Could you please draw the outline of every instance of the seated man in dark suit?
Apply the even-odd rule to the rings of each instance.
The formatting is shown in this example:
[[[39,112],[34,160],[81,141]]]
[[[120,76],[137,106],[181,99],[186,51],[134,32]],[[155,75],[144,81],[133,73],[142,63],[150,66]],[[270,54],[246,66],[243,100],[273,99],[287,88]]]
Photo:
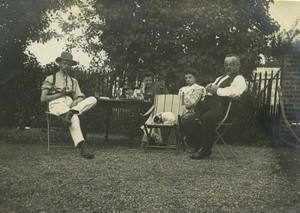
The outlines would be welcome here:
[[[218,124],[224,116],[226,112],[230,98],[235,98],[239,97],[246,89],[246,82],[243,76],[239,73],[240,63],[240,59],[238,55],[230,54],[226,55],[224,63],[225,71],[223,75],[217,78],[214,82],[207,85],[206,90],[207,93],[204,100],[201,104],[200,110],[183,121],[182,126],[181,124],[182,131],[185,135],[188,144],[193,144],[196,152],[189,156],[193,159],[202,159],[211,155],[212,151],[211,151],[214,139],[215,134],[215,130]]]

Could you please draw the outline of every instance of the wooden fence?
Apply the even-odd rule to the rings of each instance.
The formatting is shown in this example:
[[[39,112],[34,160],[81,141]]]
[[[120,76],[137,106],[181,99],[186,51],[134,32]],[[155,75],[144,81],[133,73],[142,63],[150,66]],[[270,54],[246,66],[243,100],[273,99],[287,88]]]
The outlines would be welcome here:
[[[276,73],[272,71],[271,73],[255,73],[252,78],[248,80],[248,90],[254,91],[259,99],[259,103],[257,115],[262,117],[266,120],[268,125],[274,125],[279,119],[279,108],[278,89],[278,85],[280,85],[281,77],[281,71],[276,72]],[[111,97],[112,95],[112,85],[115,83],[111,77],[109,72],[78,72],[73,74],[78,80],[81,86],[82,91],[88,95],[106,96]],[[43,107],[39,102],[34,104],[42,109],[32,111],[31,120],[28,125],[32,127],[37,127],[41,126],[41,123],[44,123],[44,112]],[[126,115],[128,112],[114,110],[112,118],[116,120],[119,124],[126,126]],[[99,115],[100,121],[96,122],[99,129],[103,130],[102,120],[103,114]],[[111,129],[115,131],[124,131],[124,128],[118,128],[112,127]],[[119,86],[121,87],[124,82],[124,78],[120,78]],[[1,118],[5,118],[2,111]],[[5,123],[2,123],[1,127],[5,127]],[[130,83],[134,84],[137,82],[132,82]],[[39,101],[39,98],[36,99]]]
[[[254,74],[252,79],[248,80],[248,90],[255,92],[259,104],[257,107],[257,115],[267,129],[271,130],[279,126],[280,120],[280,107],[279,100],[278,87],[281,83],[281,69],[276,72],[272,70],[271,72],[259,73]]]
[[[262,120],[267,128],[272,128],[279,125],[280,111],[279,99],[278,92],[278,87],[281,83],[281,70],[275,71],[261,73],[254,73],[251,79],[247,79],[248,86],[248,90],[253,92],[256,94],[256,98],[258,102],[257,111],[256,115]],[[86,74],[84,82],[88,81],[89,83],[87,90],[92,88],[96,88],[91,92],[96,92],[101,95],[111,96],[111,88],[113,81],[107,76],[92,74]],[[126,112],[122,110],[113,110],[112,119],[118,122],[115,122],[126,126]],[[124,128],[119,128],[111,127],[113,132]],[[104,82],[106,87],[102,86],[98,86],[100,82]],[[120,86],[122,86],[122,82],[120,82]],[[111,126],[114,122],[111,122]]]

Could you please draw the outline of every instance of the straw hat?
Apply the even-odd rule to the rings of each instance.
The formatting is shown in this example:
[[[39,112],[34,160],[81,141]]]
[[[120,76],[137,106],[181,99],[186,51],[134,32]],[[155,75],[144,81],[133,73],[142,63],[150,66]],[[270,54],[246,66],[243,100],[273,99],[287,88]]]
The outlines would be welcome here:
[[[63,60],[67,60],[67,61],[71,62],[71,64],[72,66],[77,65],[77,62],[73,60],[73,57],[71,53],[67,52],[62,52],[60,57],[57,57],[55,61],[58,63],[59,63]]]

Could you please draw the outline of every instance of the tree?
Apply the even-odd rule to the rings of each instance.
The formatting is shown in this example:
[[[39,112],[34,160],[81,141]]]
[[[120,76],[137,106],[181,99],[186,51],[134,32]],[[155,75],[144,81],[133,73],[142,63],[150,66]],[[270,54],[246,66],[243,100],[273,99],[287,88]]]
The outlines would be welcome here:
[[[0,25],[1,29],[0,44],[0,65],[1,75],[0,86],[5,83],[15,75],[17,71],[22,69],[24,60],[24,52],[30,41],[46,42],[56,34],[52,31],[44,31],[49,25],[49,19],[47,13],[52,10],[55,10],[69,6],[76,3],[76,0],[42,0],[38,1],[30,0],[2,0],[0,4]]]
[[[270,55],[276,58],[277,60],[286,53],[290,53],[296,51],[300,52],[300,31],[299,27],[300,19],[297,19],[293,26],[289,30],[285,29],[273,34],[270,38],[270,42],[268,55]]]
[[[56,35],[51,31],[44,31],[49,25],[49,20],[47,14],[48,11],[60,9],[76,3],[76,0],[41,0],[37,1],[33,0],[2,0],[0,3],[0,27],[1,31],[0,40],[0,110],[10,111],[8,117],[13,120],[14,112],[19,111],[22,115],[23,105],[29,103],[23,103],[24,99],[29,91],[25,90],[28,86],[32,85],[30,81],[35,78],[31,74],[27,73],[26,67],[26,63],[34,63],[32,57],[28,56],[24,53],[29,42],[30,41],[34,41],[45,42],[53,36]],[[26,76],[31,78],[18,78],[18,76]]]
[[[259,59],[259,55],[267,46],[267,36],[278,30],[278,25],[269,15],[268,11],[269,5],[272,1],[264,0],[218,0],[214,1],[206,0],[188,0],[184,1],[176,0],[147,0],[133,1],[117,0],[113,1],[107,0],[98,0],[96,6],[97,11],[103,23],[90,23],[90,28],[85,35],[90,38],[98,37],[102,45],[93,45],[94,51],[106,50],[107,56],[107,61],[112,69],[119,75],[124,72],[131,76],[141,75],[144,71],[150,71],[167,76],[167,83],[177,82],[185,67],[195,68],[201,76],[214,76],[223,70],[223,61],[226,54],[231,53],[240,54],[245,75],[251,73],[255,64]]]

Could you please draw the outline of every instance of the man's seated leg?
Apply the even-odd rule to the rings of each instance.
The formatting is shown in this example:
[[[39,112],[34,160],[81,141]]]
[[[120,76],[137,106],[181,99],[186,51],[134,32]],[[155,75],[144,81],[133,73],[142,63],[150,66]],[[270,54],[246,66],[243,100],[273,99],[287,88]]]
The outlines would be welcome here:
[[[82,157],[89,159],[90,159],[94,158],[94,154],[89,150],[83,136],[80,125],[80,122],[77,114],[74,114],[71,120],[71,126],[69,127],[72,138],[74,142],[75,147],[81,149],[81,153]]]
[[[73,115],[76,114],[80,115],[84,112],[87,111],[92,108],[97,104],[97,99],[94,97],[88,97],[80,102],[75,106],[70,109],[70,110],[65,113],[61,114],[60,117],[65,126],[70,126],[71,124],[71,120]],[[67,104],[71,104],[72,101],[70,100],[68,100],[69,103]]]
[[[78,103],[77,105],[71,108],[71,110],[75,110],[79,112],[78,114],[80,115],[85,112],[89,110],[94,107],[97,103],[97,99],[95,97],[91,96],[91,97],[86,98]]]
[[[81,150],[81,155],[83,158],[92,159],[96,156],[92,153],[91,152],[88,148],[87,144],[84,140],[80,142],[79,142],[77,146],[76,147],[76,148],[80,148]]]
[[[59,117],[64,125],[64,126],[69,127],[71,124],[71,118],[75,112],[78,113],[78,111],[72,112],[70,112],[70,104],[72,103],[72,99],[69,97],[61,97],[50,102],[49,105],[49,112],[58,116],[60,116]]]
[[[79,114],[79,111],[75,110],[69,110],[69,111],[65,113],[60,115],[59,117],[60,117],[64,125],[68,127],[71,125],[71,120],[74,114]]]
[[[186,142],[188,145],[188,146],[192,147],[192,150],[187,151],[190,152],[197,152],[201,147],[201,137],[200,126],[199,121],[195,120],[187,120],[189,121],[184,121],[181,125],[181,129],[182,133],[186,136]]]
[[[201,126],[201,132],[202,148],[196,153],[190,156],[193,159],[202,159],[210,156],[212,152],[212,148],[215,134],[215,130],[218,124],[224,115],[224,112],[219,110],[219,108],[217,108],[209,111],[203,114],[200,120]]]

